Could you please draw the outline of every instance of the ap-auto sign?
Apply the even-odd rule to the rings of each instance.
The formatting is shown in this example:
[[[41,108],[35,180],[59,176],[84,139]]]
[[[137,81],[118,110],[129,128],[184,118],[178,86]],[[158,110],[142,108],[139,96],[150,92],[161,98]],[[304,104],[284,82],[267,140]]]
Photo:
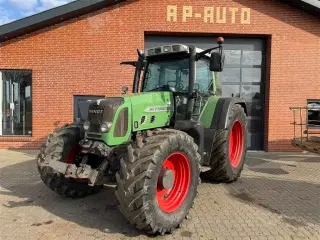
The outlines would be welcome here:
[[[171,5],[167,5],[167,22],[175,22],[179,21],[186,22],[191,21],[193,18],[202,19],[204,23],[208,23],[215,24],[213,23],[222,24],[250,24],[251,18],[250,12],[250,8],[223,7],[209,6],[201,8],[195,8],[191,6],[180,6],[182,7]]]

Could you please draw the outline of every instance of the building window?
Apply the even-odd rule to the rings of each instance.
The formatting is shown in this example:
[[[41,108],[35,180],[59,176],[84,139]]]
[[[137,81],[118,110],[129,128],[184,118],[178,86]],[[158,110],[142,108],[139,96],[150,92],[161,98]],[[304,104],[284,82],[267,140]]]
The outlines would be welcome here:
[[[0,70],[0,136],[31,136],[32,134],[32,72],[28,70]]]
[[[307,121],[308,123],[308,127],[309,129],[316,128],[320,128],[320,100],[309,100],[307,101],[308,109],[308,117]]]

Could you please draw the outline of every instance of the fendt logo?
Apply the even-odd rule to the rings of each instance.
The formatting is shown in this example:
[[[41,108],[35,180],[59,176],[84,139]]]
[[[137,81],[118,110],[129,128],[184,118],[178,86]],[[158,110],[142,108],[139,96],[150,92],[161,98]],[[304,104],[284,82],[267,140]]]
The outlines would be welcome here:
[[[94,114],[100,114],[104,111],[102,110],[89,110],[89,113]]]

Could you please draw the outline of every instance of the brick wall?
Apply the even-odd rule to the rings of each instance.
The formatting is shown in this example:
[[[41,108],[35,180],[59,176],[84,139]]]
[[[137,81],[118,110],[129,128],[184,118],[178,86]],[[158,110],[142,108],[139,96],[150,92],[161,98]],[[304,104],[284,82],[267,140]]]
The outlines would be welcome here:
[[[289,141],[292,136],[292,129],[289,124],[292,115],[288,108],[293,105],[304,105],[307,98],[320,98],[320,19],[295,8],[273,1],[252,0],[200,1],[191,0],[182,2],[177,0],[164,1],[141,1],[131,1],[95,12],[0,44],[0,69],[31,69],[33,74],[32,90],[33,104],[33,134],[31,138],[0,137],[0,148],[33,147],[38,147],[48,133],[65,123],[73,121],[73,95],[116,95],[120,93],[120,85],[132,85],[133,69],[127,66],[119,66],[120,61],[136,59],[136,48],[144,48],[144,33],[211,35],[247,35],[268,36],[266,113],[265,130],[265,151],[287,151],[292,150]],[[214,17],[214,23],[210,23],[210,17],[205,23],[204,18],[192,17],[183,22],[183,5],[192,6],[193,13],[204,13],[205,7],[220,7],[221,12],[226,6],[226,23],[216,23],[217,13]],[[172,18],[167,22],[167,5],[177,6],[177,22]],[[250,24],[241,24],[241,8],[250,8]],[[230,8],[238,8],[233,18]],[[189,16],[187,11],[184,16]]]

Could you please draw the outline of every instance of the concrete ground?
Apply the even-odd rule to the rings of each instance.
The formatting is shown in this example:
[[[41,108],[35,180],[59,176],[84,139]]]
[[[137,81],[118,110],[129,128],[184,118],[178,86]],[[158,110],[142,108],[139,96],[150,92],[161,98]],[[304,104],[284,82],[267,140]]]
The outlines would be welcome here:
[[[155,239],[304,239],[320,239],[320,156],[308,154],[268,153],[249,153],[245,168],[241,177],[235,184],[222,184],[202,183],[199,188],[199,193],[189,219],[184,221],[181,228],[176,230],[172,235],[159,236]],[[151,238],[134,229],[118,211],[112,186],[106,186],[101,193],[82,199],[77,200],[64,198],[51,191],[41,182],[36,168],[35,151],[10,151],[0,150],[0,240],[31,239],[57,240],[68,239],[148,239]]]

